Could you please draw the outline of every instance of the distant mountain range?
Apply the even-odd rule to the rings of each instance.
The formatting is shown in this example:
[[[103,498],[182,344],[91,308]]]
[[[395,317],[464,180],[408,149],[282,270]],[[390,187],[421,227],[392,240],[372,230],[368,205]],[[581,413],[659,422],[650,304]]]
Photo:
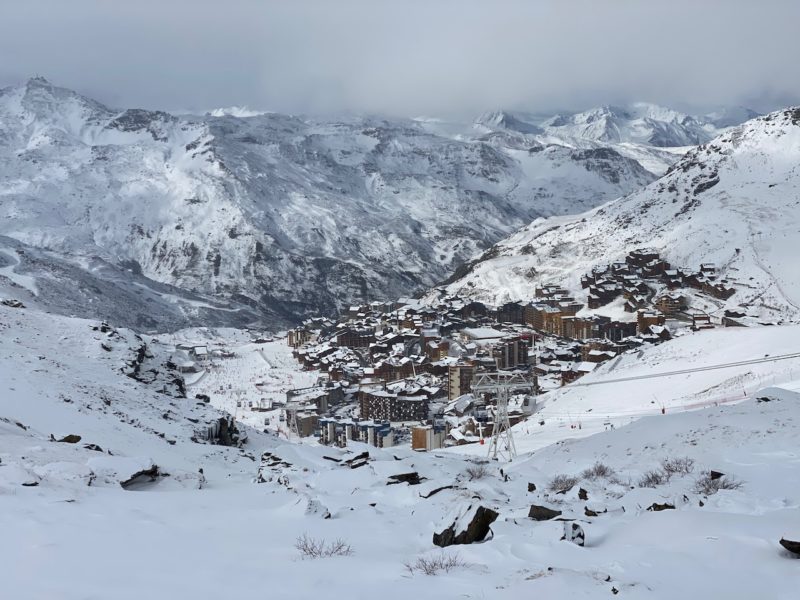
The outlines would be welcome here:
[[[645,104],[537,118],[508,112],[487,113],[472,123],[369,117],[326,119],[225,109],[197,116],[136,109],[116,110],[37,77],[21,85],[0,90],[0,237],[0,294],[20,296],[55,311],[82,316],[103,316],[133,328],[171,328],[195,324],[286,326],[309,314],[328,313],[354,302],[395,297],[424,290],[449,276],[460,265],[537,218],[581,212],[644,187],[666,171],[692,145],[705,142],[750,112],[733,110],[716,116],[694,117]]]

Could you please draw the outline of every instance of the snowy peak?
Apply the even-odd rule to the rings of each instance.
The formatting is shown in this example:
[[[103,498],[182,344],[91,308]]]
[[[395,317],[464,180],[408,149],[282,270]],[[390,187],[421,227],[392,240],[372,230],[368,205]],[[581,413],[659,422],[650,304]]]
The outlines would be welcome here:
[[[586,138],[608,142],[631,142],[642,143],[660,147],[670,147],[695,145],[709,140],[715,132],[707,127],[696,118],[670,109],[647,103],[637,103],[626,107],[606,106],[582,112],[556,116],[544,123],[544,128],[550,133],[570,137]]]
[[[540,134],[545,132],[542,128],[532,123],[527,121],[522,117],[503,110],[484,113],[475,120],[474,125],[480,129],[484,129],[489,131],[504,130],[512,131],[523,134]]]
[[[475,120],[475,127],[483,131],[504,131],[532,135],[541,135],[562,140],[572,144],[589,141],[606,144],[632,143],[658,147],[682,147],[700,144],[709,141],[723,130],[759,115],[753,111],[742,107],[725,109],[703,116],[694,116],[651,103],[639,102],[624,106],[607,105],[573,113],[562,113],[548,116],[504,111],[494,111],[485,113]]]

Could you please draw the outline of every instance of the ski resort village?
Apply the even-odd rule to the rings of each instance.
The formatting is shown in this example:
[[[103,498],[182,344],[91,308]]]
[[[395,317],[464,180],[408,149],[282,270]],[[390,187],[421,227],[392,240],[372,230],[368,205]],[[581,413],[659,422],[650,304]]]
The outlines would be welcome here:
[[[800,597],[800,114],[798,4],[682,2],[403,2],[382,14],[384,2],[260,2],[122,3],[50,2],[29,32],[20,26],[38,0],[0,16],[0,137],[0,600],[439,599],[795,600]],[[4,82],[24,67],[39,73],[12,41],[24,33],[24,47],[50,64],[68,63],[77,90],[97,90],[97,100],[39,76]],[[296,23],[289,17],[304,4],[315,5]],[[118,44],[132,48],[120,61]]]

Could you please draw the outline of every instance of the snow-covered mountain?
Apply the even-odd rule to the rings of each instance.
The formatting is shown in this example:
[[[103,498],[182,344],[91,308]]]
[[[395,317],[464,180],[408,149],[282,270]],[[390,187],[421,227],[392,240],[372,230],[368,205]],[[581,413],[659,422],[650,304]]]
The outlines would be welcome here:
[[[521,133],[550,136],[563,140],[590,141],[609,143],[632,143],[658,147],[673,147],[692,146],[708,142],[719,134],[722,129],[737,125],[759,115],[753,111],[742,107],[728,108],[706,115],[694,116],[653,104],[639,102],[624,106],[604,106],[579,112],[548,115],[495,111],[483,114],[475,122],[476,127],[492,130],[503,129]]]
[[[782,110],[750,121],[687,153],[665,176],[639,191],[577,216],[540,219],[494,247],[462,271],[462,276],[447,289],[492,301],[529,298],[539,283],[558,282],[580,291],[579,277],[597,265],[623,259],[630,250],[651,246],[674,266],[697,269],[701,263],[714,263],[720,276],[737,290],[733,297],[715,307],[738,306],[777,318],[800,318],[800,282],[793,252],[800,242],[800,108]]]
[[[507,115],[497,115],[478,128],[466,125],[467,135],[441,131],[432,122],[372,117],[321,119],[226,109],[199,116],[178,116],[158,111],[113,109],[37,77],[17,87],[0,90],[0,234],[81,269],[101,263],[109,268],[88,270],[94,280],[134,273],[151,292],[160,285],[172,286],[170,292],[147,293],[149,322],[171,327],[200,322],[245,324],[254,318],[277,328],[310,313],[328,313],[352,302],[403,296],[441,281],[463,262],[540,216],[573,214],[641,188],[671,165],[685,149],[666,149],[652,145],[696,143],[703,125],[693,134],[694,120],[663,109],[642,109],[642,117],[613,113],[614,127],[626,133],[615,137],[593,128],[559,125],[557,118],[531,128]],[[93,312],[105,303],[85,294],[88,301],[61,306],[51,293],[49,308],[70,314],[117,317],[119,312]],[[35,278],[44,274],[10,258],[4,260],[7,274]],[[229,310],[198,311],[198,297],[202,303],[223,302]],[[141,327],[145,320],[123,319],[125,326]],[[669,132],[654,142],[659,127]]]
[[[642,186],[654,177],[636,162],[620,155],[510,148],[480,140],[460,140],[430,133],[417,122],[364,117],[325,121],[275,114],[236,116],[227,110],[197,118],[143,110],[114,110],[39,78],[0,91],[0,233],[80,265],[95,257],[113,265],[121,265],[150,280],[191,292],[254,305],[274,323],[289,322],[306,313],[327,312],[353,301],[406,294],[444,278],[456,265],[539,215],[573,213]]]

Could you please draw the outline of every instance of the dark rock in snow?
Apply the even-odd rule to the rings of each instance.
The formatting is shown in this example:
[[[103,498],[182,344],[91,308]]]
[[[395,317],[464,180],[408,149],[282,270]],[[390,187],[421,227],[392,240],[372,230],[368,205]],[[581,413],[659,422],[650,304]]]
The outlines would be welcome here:
[[[496,511],[479,505],[474,511],[471,505],[465,513],[442,532],[433,534],[433,542],[436,546],[443,547],[454,545],[468,544],[483,541],[490,532],[490,525],[497,519],[498,515]]]
[[[134,474],[128,479],[124,481],[119,481],[122,488],[127,490],[134,489],[142,484],[153,482],[160,475],[158,465],[153,465],[152,467],[145,469]]]
[[[561,515],[562,511],[555,510],[544,506],[532,505],[529,511],[529,518],[539,521],[549,520]]]
[[[421,482],[427,478],[422,477],[421,478],[417,472],[412,472],[408,473],[400,474],[390,476],[387,485],[389,485],[406,482],[410,485],[417,485],[421,483]]]
[[[800,557],[800,541],[794,541],[782,538],[779,543],[785,549],[799,557]]]
[[[726,474],[714,470],[710,470],[709,472],[709,476],[711,480],[716,480],[721,478]]]
[[[577,522],[564,522],[564,535],[561,540],[569,541],[579,546],[583,547],[585,543],[585,534],[583,529]]]
[[[659,511],[675,509],[674,505],[667,503],[660,504],[654,503],[646,509],[649,511],[653,511],[657,512]]]
[[[78,435],[74,434],[70,434],[56,441],[63,443],[67,443],[74,444],[80,442],[82,438]]]
[[[581,488],[580,487],[578,494],[579,499],[582,500],[588,500],[588,493],[585,489]]]
[[[536,490],[536,485],[533,483],[528,482],[528,492],[535,492]]]

